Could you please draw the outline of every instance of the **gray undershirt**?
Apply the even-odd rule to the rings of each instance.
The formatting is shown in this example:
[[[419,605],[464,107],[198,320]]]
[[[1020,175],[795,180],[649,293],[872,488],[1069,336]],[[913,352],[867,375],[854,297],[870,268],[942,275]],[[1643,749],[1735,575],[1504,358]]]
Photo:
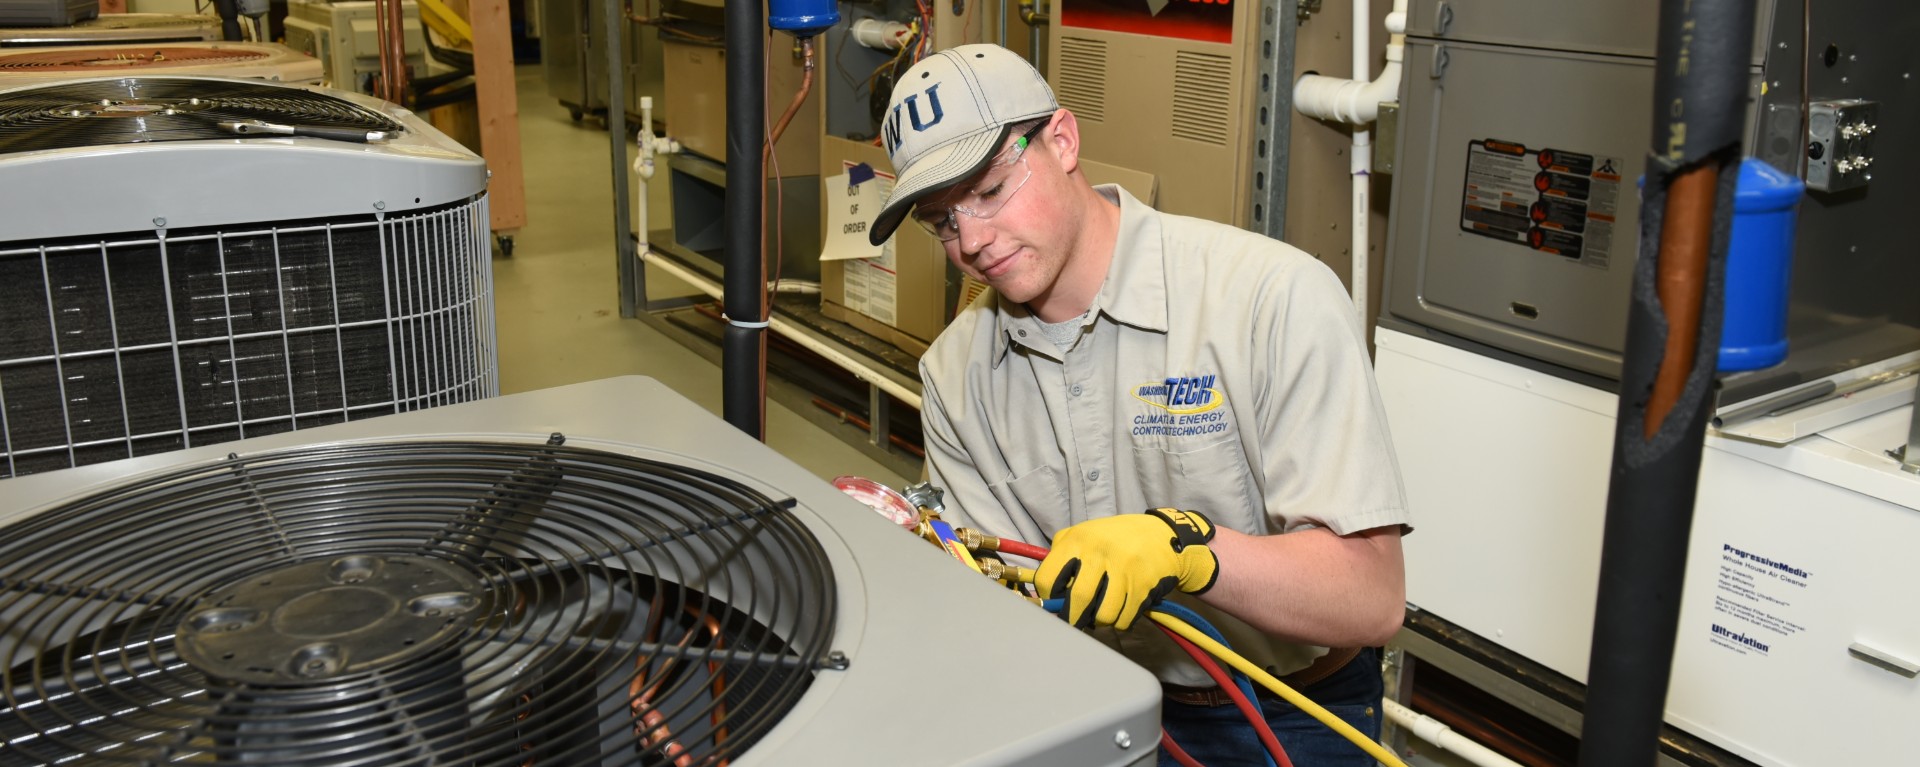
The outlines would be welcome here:
[[[1058,323],[1039,322],[1039,328],[1043,335],[1059,349],[1063,354],[1069,351],[1076,345],[1086,321],[1091,313],[1090,309],[1077,317]]]

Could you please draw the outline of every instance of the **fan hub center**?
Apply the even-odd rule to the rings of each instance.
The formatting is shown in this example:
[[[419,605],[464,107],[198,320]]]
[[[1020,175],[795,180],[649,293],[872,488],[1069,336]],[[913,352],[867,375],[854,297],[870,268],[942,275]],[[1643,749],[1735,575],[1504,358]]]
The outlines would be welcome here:
[[[172,115],[203,110],[213,105],[200,99],[142,98],[114,98],[73,104],[52,110],[55,115],[76,118],[134,118],[158,115]]]
[[[199,598],[176,634],[180,656],[211,677],[236,683],[271,684],[320,681],[363,672],[392,668],[449,645],[486,612],[483,596],[488,592],[474,574],[446,560],[418,556],[360,554],[299,562],[239,580]]]
[[[325,589],[294,598],[275,611],[272,620],[274,631],[292,637],[321,638],[353,634],[381,621],[399,609],[399,601],[382,589],[342,586]]]

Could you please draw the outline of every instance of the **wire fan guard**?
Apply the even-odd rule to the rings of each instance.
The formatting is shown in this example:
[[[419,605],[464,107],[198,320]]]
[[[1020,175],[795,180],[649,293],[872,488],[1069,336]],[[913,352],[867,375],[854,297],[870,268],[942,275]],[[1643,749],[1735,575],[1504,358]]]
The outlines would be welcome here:
[[[545,443],[450,441],[319,447],[240,457],[157,475],[47,510],[7,528],[0,552],[0,668],[9,695],[0,713],[1,761],[128,763],[508,765],[716,764],[740,755],[792,708],[823,665],[835,617],[834,584],[826,554],[789,507],[728,479],[684,466],[564,445],[559,435]]]
[[[234,138],[216,124],[223,121],[262,120],[273,123],[396,132],[402,125],[385,115],[337,97],[309,91],[236,80],[142,77],[72,82],[0,92],[0,147],[12,152],[149,142]]]

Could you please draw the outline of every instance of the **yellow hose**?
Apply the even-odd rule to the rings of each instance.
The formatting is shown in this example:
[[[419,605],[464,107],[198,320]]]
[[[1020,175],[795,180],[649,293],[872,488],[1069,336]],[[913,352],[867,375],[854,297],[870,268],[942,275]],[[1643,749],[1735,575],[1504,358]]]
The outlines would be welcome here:
[[[1160,612],[1148,612],[1149,618],[1170,629],[1248,676],[1350,741],[1388,767],[1407,767],[1401,760],[1378,743],[1275,678],[1264,670],[1185,622]]]

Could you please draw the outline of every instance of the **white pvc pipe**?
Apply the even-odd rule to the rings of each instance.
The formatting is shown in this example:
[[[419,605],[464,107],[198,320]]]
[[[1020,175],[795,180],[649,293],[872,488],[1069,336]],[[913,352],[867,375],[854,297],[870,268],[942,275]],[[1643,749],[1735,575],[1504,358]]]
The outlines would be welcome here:
[[[922,408],[922,397],[854,358],[809,336],[777,316],[770,316],[770,329],[794,341],[803,347],[825,358],[835,365],[851,373],[858,379],[876,386],[915,410]],[[642,259],[683,280],[716,299],[722,298],[721,286],[659,254],[644,249],[640,252]]]
[[[1414,711],[1388,698],[1383,704],[1389,720],[1425,741],[1454,754],[1480,767],[1522,767],[1518,763],[1454,731],[1443,723]]]
[[[1370,219],[1369,191],[1372,150],[1370,130],[1365,122],[1355,125],[1350,156],[1350,173],[1352,192],[1350,283],[1354,303],[1363,333],[1368,324],[1369,283],[1369,263],[1368,254]],[[1370,84],[1370,56],[1371,0],[1352,0],[1352,80]]]
[[[872,49],[892,51],[900,49],[911,30],[901,22],[873,19],[858,19],[851,25],[850,33],[855,41],[861,45]]]
[[[1350,156],[1351,198],[1350,282],[1352,298],[1363,327],[1369,322],[1369,255],[1370,169],[1373,149],[1370,130],[1364,126],[1377,118],[1379,103],[1397,97],[1403,55],[1406,0],[1396,0],[1385,22],[1390,35],[1385,64],[1378,78],[1368,79],[1370,63],[1371,0],[1352,0],[1352,78],[1343,79],[1310,74],[1296,82],[1294,94],[1296,108],[1306,116],[1355,125]]]
[[[681,148],[677,141],[669,137],[657,136],[653,133],[651,116],[652,98],[643,95],[640,99],[641,120],[637,137],[638,149],[633,167],[635,177],[632,186],[635,191],[631,196],[632,211],[630,220],[637,236],[639,250],[644,251],[648,249],[648,182],[656,173],[656,159],[657,155],[677,153]]]

